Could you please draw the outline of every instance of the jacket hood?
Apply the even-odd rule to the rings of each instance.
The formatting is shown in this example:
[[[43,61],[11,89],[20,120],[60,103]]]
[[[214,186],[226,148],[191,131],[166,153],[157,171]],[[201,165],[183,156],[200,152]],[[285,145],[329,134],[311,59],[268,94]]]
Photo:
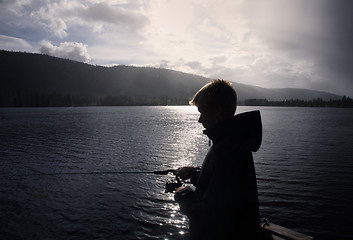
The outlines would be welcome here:
[[[215,144],[220,141],[226,138],[230,139],[234,144],[243,147],[245,147],[253,152],[255,152],[260,148],[262,140],[262,123],[261,118],[260,111],[256,110],[258,111],[253,111],[241,113],[236,115],[230,119],[220,123],[213,127],[209,129],[204,130],[204,134],[206,134]]]

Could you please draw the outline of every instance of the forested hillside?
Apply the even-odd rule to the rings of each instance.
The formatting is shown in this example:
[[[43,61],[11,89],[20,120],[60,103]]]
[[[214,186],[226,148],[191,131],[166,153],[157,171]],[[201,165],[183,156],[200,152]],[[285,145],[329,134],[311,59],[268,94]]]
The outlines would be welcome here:
[[[1,51],[0,56],[0,63],[2,75],[1,85],[2,105],[45,105],[47,101],[59,101],[56,105],[73,103],[75,105],[96,105],[102,103],[109,105],[121,105],[140,104],[146,103],[154,105],[165,104],[169,101],[181,102],[185,103],[200,86],[209,81],[208,79],[198,76],[169,70],[143,67],[121,66],[108,67],[96,66],[39,54],[20,53]],[[164,103],[158,103],[161,99]]]
[[[4,107],[25,106],[78,106],[101,105],[182,105],[187,104],[197,90],[212,79],[176,71],[158,68],[126,66],[119,65],[110,67],[96,66],[79,62],[39,54],[18,52],[0,51],[1,80],[0,99],[0,106]],[[271,89],[242,84],[234,83],[241,104],[247,99],[261,99],[276,100],[295,99],[308,100],[319,98],[326,100],[342,98],[339,96],[328,93],[302,89]]]

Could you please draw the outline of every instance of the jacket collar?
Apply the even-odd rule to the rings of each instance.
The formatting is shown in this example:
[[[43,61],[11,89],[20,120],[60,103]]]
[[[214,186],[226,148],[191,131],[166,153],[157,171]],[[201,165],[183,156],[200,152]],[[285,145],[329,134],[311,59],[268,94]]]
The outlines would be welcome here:
[[[209,137],[209,139],[216,143],[227,137],[231,136],[230,130],[232,125],[232,120],[234,117],[231,118],[224,121],[220,122],[213,126],[204,130],[203,129],[203,133]]]
[[[238,114],[224,121],[219,123],[212,127],[208,129],[204,130],[204,134],[206,134],[209,138],[215,144],[225,139],[228,139],[235,145],[239,144],[248,149],[254,152],[256,152],[260,147],[262,139],[262,125],[260,111],[252,111]]]

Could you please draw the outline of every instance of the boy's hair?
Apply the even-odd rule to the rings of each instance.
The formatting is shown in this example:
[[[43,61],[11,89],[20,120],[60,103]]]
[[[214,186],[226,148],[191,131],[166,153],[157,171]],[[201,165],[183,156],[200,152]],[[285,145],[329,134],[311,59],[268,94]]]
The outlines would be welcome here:
[[[223,80],[217,79],[212,81],[204,86],[195,94],[193,98],[189,103],[198,107],[200,105],[208,107],[212,107],[218,104],[223,109],[224,113],[234,115],[237,107],[237,95],[235,90],[230,82]]]

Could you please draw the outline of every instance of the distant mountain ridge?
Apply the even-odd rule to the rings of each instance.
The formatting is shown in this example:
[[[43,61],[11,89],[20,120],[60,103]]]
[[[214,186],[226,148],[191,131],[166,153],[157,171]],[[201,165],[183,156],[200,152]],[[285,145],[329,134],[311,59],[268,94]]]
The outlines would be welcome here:
[[[0,92],[3,105],[18,95],[26,97],[36,95],[55,93],[72,97],[82,98],[99,99],[110,97],[124,97],[144,99],[156,99],[160,98],[179,99],[190,99],[197,90],[211,79],[195,75],[172,70],[158,68],[126,66],[117,66],[109,67],[97,66],[60,58],[34,53],[12,52],[0,50],[1,82],[1,88]],[[315,98],[322,98],[323,100],[336,99],[341,99],[339,95],[323,92],[304,89],[285,88],[272,89],[232,82],[237,91],[239,101],[243,101],[247,99],[258,99],[279,100],[292,99],[311,100]]]

